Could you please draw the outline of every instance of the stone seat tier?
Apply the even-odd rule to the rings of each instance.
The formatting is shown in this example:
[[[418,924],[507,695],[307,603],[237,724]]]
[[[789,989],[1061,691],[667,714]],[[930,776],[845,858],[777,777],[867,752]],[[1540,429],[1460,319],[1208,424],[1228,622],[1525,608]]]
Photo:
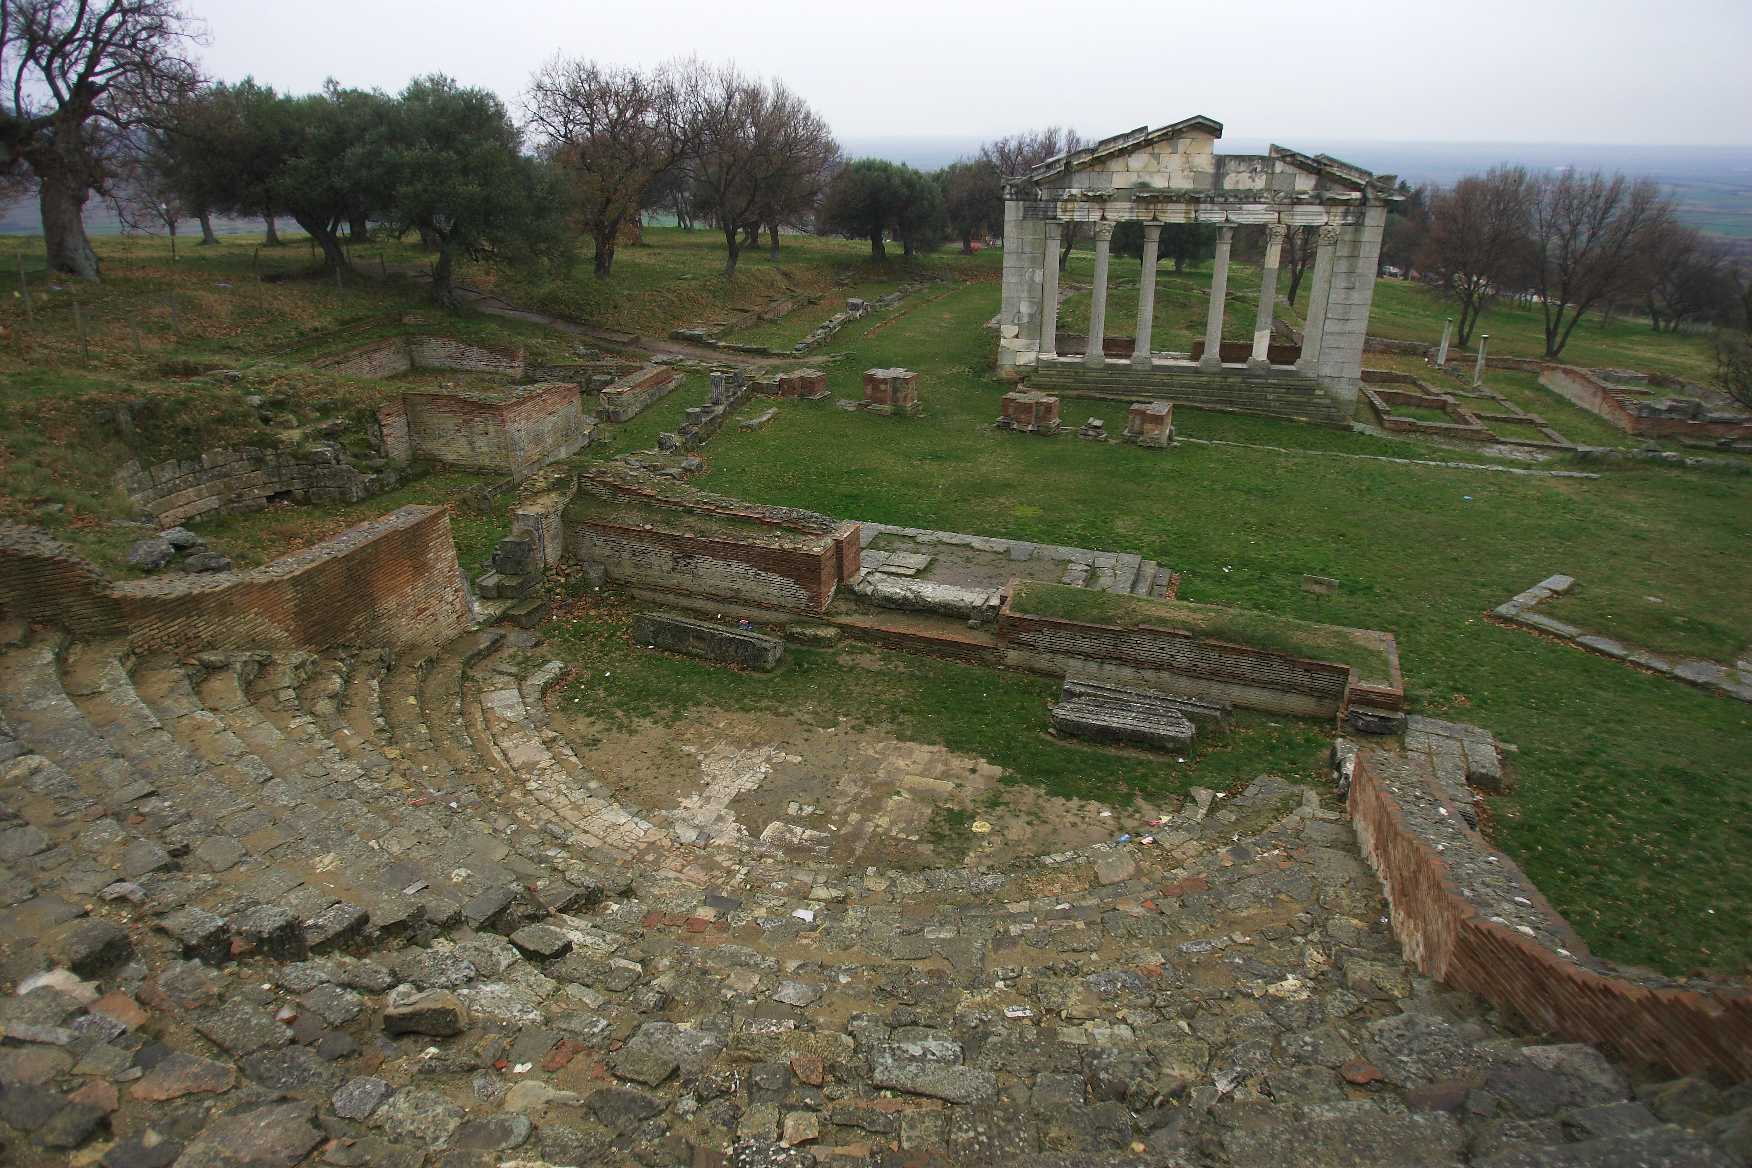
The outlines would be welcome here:
[[[101,1001],[47,989],[0,997],[0,1132],[12,1162],[38,1168],[155,1130],[155,1162],[495,1163],[601,1164],[798,1162],[960,1164],[1332,1164],[1731,1163],[1709,1143],[1752,1121],[1751,1098],[1695,1081],[1637,1084],[1587,1047],[1529,1043],[1476,1000],[1416,978],[1401,959],[1348,823],[1318,792],[1266,777],[1232,793],[1197,792],[1156,827],[1153,845],[1106,844],[986,870],[848,871],[722,843],[682,844],[656,813],[606,899],[555,890],[603,849],[579,844],[563,815],[621,808],[546,720],[541,697],[559,670],[477,640],[444,647],[424,674],[391,664],[383,694],[416,698],[409,711],[390,715],[369,698],[386,667],[371,654],[339,651],[314,660],[231,654],[131,662],[111,646],[61,647],[53,638],[0,653],[0,970],[10,980],[74,959]],[[304,904],[309,890],[433,898],[433,914],[418,931],[366,930],[315,958],[265,945],[183,961],[183,943],[159,928],[125,928],[132,952],[67,952],[61,932],[21,927],[56,911],[125,927],[157,921],[175,894],[191,905]],[[92,899],[134,838],[159,839],[173,865],[141,875],[144,901]],[[433,729],[455,694],[463,717],[446,750]],[[224,836],[244,852],[229,868],[197,842]],[[453,788],[431,795],[428,754],[444,757]],[[527,906],[497,907],[510,884],[536,887]],[[76,1110],[114,1087],[114,1110]],[[153,793],[108,785],[127,771]],[[303,882],[264,898],[282,872]]]

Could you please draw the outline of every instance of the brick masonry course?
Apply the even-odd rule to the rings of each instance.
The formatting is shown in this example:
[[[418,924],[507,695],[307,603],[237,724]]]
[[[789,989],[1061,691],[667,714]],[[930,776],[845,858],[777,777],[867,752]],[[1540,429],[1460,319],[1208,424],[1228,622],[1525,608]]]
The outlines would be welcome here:
[[[446,510],[409,505],[312,546],[249,571],[167,576],[116,583],[41,532],[10,525],[0,528],[0,600],[8,614],[67,627],[84,636],[125,634],[135,650],[184,652],[230,648],[322,649],[339,644],[385,647],[439,643],[460,634],[469,624],[469,609]]]
[[[1457,809],[1438,794],[1427,761],[1367,750],[1357,757],[1349,781],[1348,807],[1364,856],[1379,875],[1389,903],[1391,923],[1408,960],[1427,975],[1476,993],[1528,1020],[1537,1029],[1610,1048],[1620,1056],[1687,1074],[1752,1078],[1752,994],[1743,987],[1631,975],[1589,956],[1566,921],[1555,913],[1514,865],[1463,824]],[[1499,871],[1522,894],[1500,908],[1479,894],[1467,868]]]

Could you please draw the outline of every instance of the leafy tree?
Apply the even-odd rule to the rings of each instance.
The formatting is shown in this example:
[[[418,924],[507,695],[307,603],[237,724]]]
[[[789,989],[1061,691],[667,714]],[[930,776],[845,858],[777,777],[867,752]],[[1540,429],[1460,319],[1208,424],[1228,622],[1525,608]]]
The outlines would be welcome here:
[[[820,231],[870,240],[872,259],[886,258],[885,240],[892,232],[910,258],[917,249],[935,246],[944,229],[943,205],[939,187],[933,180],[907,165],[867,157],[850,163],[835,173],[823,198],[817,224]]]
[[[903,196],[894,221],[894,234],[902,243],[904,257],[911,259],[920,250],[933,250],[939,246],[948,233],[948,226],[941,188],[931,177],[910,167],[902,166],[901,173]]]
[[[442,74],[416,79],[404,90],[393,112],[393,126],[383,158],[388,219],[398,226],[418,228],[433,241],[437,254],[432,271],[432,299],[446,306],[454,305],[453,264],[458,256],[474,257],[492,251],[552,252],[562,233],[561,202],[543,165],[520,153],[521,134],[491,90],[462,87]]]
[[[384,161],[391,129],[392,100],[381,94],[370,94],[371,100],[358,100],[332,83],[322,93],[281,99],[257,109],[247,126],[252,148],[264,151],[268,162],[266,189],[268,202],[292,217],[322,251],[326,270],[347,266],[340,242],[340,232],[364,206],[382,208],[388,202]]]
[[[172,0],[0,0],[0,155],[10,173],[26,168],[36,184],[50,268],[82,279],[98,280],[100,266],[83,227],[82,210],[92,193],[106,190],[116,149],[149,122],[162,102],[193,89],[198,71],[184,54],[199,32]]]
[[[997,167],[989,158],[954,163],[936,173],[949,229],[961,242],[962,254],[971,254],[973,236],[995,234],[1002,231],[1004,212],[1003,181]]]
[[[1162,224],[1158,247],[1158,262],[1171,261],[1175,272],[1183,271],[1188,264],[1202,262],[1214,256],[1216,230],[1214,226],[1192,223]],[[1141,260],[1143,243],[1142,223],[1123,221],[1116,224],[1110,246],[1114,254],[1126,255]]]

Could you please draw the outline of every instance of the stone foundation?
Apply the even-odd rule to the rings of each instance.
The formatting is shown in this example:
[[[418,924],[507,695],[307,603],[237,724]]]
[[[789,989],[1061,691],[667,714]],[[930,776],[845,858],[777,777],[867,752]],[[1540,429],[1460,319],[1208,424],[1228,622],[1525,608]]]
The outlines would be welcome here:
[[[612,422],[623,423],[632,419],[652,404],[666,396],[679,386],[683,376],[676,370],[666,366],[646,366],[636,372],[616,380],[601,391],[598,398],[598,416]]]
[[[1173,423],[1173,402],[1138,402],[1128,408],[1126,427],[1122,437],[1128,442],[1148,448],[1166,448],[1171,445],[1174,432]]]
[[[1047,435],[1056,434],[1060,428],[1060,403],[1058,397],[1025,390],[1015,390],[1003,395],[1001,407],[1002,413],[996,425],[1000,428]]]
[[[872,412],[889,415],[917,416],[923,412],[917,397],[917,373],[899,368],[866,370],[863,382],[863,407]]]
[[[393,436],[395,455],[426,458],[447,466],[507,474],[519,482],[546,464],[568,457],[590,442],[593,430],[583,417],[580,387],[570,382],[509,387],[501,393],[484,394],[443,391],[411,391],[379,410],[378,419],[388,454]],[[406,446],[400,444],[405,432]]]

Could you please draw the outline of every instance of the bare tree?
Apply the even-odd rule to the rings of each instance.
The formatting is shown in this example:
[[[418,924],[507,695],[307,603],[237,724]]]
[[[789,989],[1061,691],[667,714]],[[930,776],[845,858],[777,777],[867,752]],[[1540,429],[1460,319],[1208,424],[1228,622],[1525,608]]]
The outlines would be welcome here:
[[[1644,251],[1647,270],[1641,282],[1645,283],[1645,301],[1654,331],[1676,332],[1686,321],[1732,316],[1736,296],[1728,248],[1697,230],[1672,221],[1665,225]]]
[[[600,279],[609,276],[623,225],[637,218],[648,189],[690,152],[692,133],[681,80],[673,66],[647,72],[556,56],[534,75],[524,105],[540,151],[558,163],[571,182],[580,211],[595,245],[594,272]]]
[[[1081,148],[1083,140],[1075,129],[1050,126],[1040,130],[1026,131],[996,139],[982,145],[979,157],[995,165],[1002,179],[1006,181],[1023,176],[1046,162]],[[1077,235],[1077,223],[1066,223],[1061,236],[1059,264],[1062,270],[1068,260]]]
[[[1672,203],[1651,179],[1628,180],[1624,175],[1581,174],[1569,169],[1535,183],[1529,219],[1534,281],[1543,310],[1546,358],[1558,357],[1585,312],[1613,297],[1637,294],[1636,281],[1647,271],[1646,250],[1658,240],[1672,219]]]
[[[742,250],[786,207],[792,215],[805,202],[812,208],[822,185],[798,179],[799,173],[808,173],[811,158],[838,156],[824,122],[798,97],[777,81],[767,82],[743,75],[733,66],[692,65],[688,68],[687,98],[696,150],[690,161],[694,207],[712,218],[726,239],[726,275],[733,275]]]
[[[1535,184],[1523,167],[1498,166],[1483,175],[1467,175],[1451,188],[1434,190],[1429,202],[1429,224],[1419,262],[1424,271],[1436,275],[1459,307],[1457,343],[1467,345],[1482,313],[1505,286],[1518,284],[1525,279],[1528,250],[1527,225]]]
[[[50,268],[87,280],[99,278],[99,264],[85,233],[81,212],[91,193],[104,191],[109,151],[121,137],[144,124],[155,106],[192,88],[198,75],[193,61],[184,55],[199,32],[173,0],[0,0],[0,80],[6,91],[0,102],[0,138],[8,164],[24,163],[36,181]]]
[[[839,146],[826,122],[797,95],[775,84],[758,139],[767,158],[756,211],[760,223],[769,233],[771,260],[779,260],[779,234],[782,227],[812,227],[814,213],[840,160]]]

